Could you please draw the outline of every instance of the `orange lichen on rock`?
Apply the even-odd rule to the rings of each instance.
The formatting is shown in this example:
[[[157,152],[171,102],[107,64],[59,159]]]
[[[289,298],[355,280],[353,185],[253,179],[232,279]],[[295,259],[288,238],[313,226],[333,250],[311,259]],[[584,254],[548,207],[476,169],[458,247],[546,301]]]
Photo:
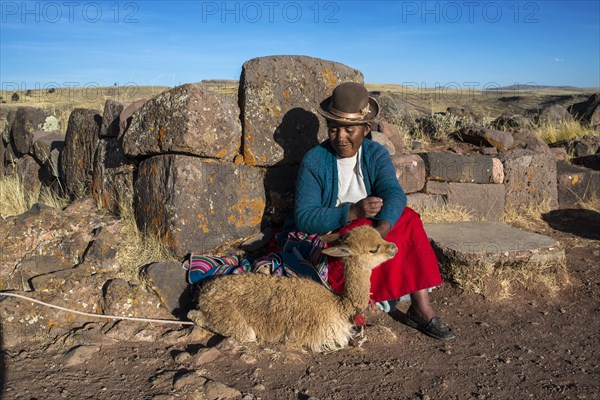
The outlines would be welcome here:
[[[159,145],[160,144],[162,144],[164,140],[165,136],[165,128],[161,126],[159,129],[158,136]]]
[[[198,224],[198,228],[202,230],[204,233],[208,233],[209,231],[208,225],[208,221],[206,217],[203,213],[198,213],[197,216]]]
[[[338,81],[337,77],[333,68],[326,68],[322,71],[321,76],[323,80],[323,81],[327,86],[327,94],[329,95],[337,85]]]
[[[250,226],[255,226],[259,225],[262,219],[262,214],[265,207],[265,203],[263,199],[257,198],[247,199],[249,198],[242,198],[239,203],[231,207],[230,210],[233,214],[228,215],[228,221],[237,227]]]
[[[227,156],[227,151],[228,150],[224,149],[220,151],[216,154],[217,159],[218,158],[225,158],[226,154]]]

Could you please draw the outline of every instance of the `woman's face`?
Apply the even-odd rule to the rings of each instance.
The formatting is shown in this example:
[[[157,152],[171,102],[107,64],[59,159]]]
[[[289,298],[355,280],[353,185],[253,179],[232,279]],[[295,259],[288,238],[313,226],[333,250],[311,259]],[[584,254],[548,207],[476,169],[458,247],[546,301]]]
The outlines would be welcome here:
[[[341,125],[334,121],[328,121],[328,133],[329,139],[335,151],[340,157],[347,158],[356,155],[363,141],[363,138],[370,132],[371,128],[369,123],[357,125]]]

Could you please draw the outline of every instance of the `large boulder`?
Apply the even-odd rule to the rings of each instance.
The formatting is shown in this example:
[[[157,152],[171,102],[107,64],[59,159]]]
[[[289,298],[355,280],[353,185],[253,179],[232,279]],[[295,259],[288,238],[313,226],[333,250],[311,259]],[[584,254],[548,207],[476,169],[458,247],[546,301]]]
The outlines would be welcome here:
[[[406,100],[405,95],[398,93],[385,92],[383,93],[375,93],[371,92],[372,97],[376,99],[380,107],[380,113],[379,118],[382,120],[397,126],[406,126],[413,122],[416,112],[411,107],[410,103]]]
[[[392,144],[396,155],[397,154],[402,154],[404,151],[404,140],[403,136],[396,125],[382,121],[377,121],[372,123],[372,131],[377,131],[383,133],[386,137]]]
[[[460,136],[463,141],[480,146],[492,146],[502,151],[505,151],[514,147],[514,141],[513,136],[511,133],[500,130],[496,130],[477,126],[468,126],[460,130]]]
[[[514,139],[514,143],[515,147],[529,150],[540,153],[544,153],[551,154],[551,151],[548,145],[540,137],[534,130],[528,129],[520,128],[515,130],[512,134]]]
[[[164,92],[146,102],[132,116],[131,124],[124,135],[124,153],[129,156],[144,156],[171,153],[185,153],[202,157],[222,159],[231,161],[239,151],[241,143],[241,127],[239,119],[239,108],[231,97],[208,91],[200,84],[185,84]]]
[[[11,110],[7,112],[6,121],[2,131],[1,138],[4,143],[4,144],[8,144],[10,141],[10,136],[12,125],[16,117],[16,110]]]
[[[560,208],[567,208],[578,207],[588,202],[600,198],[600,171],[591,170],[583,167],[571,165],[564,162],[557,162],[558,184],[558,200]]]
[[[595,154],[600,152],[600,135],[589,134],[588,135],[557,144],[565,147],[568,153],[575,157],[581,157]]]
[[[121,139],[112,137],[100,139],[98,147],[95,155],[92,180],[92,194],[97,204],[115,214],[119,214],[122,207],[131,207],[133,199],[133,188],[134,174],[136,167],[135,163],[129,158],[125,156]]]
[[[554,104],[544,108],[540,111],[536,122],[540,125],[550,125],[557,126],[561,124],[571,122],[574,120],[573,117],[565,107],[559,104]]]
[[[492,126],[498,130],[507,131],[512,131],[515,129],[523,128],[524,129],[532,129],[534,126],[533,122],[528,118],[524,116],[519,114],[513,115],[502,115],[497,118],[492,122]]]
[[[60,168],[61,178],[67,191],[71,196],[76,197],[88,193],[91,189],[94,156],[99,142],[99,132],[102,118],[98,110],[77,108],[71,112],[68,123],[67,130],[65,137],[65,147],[61,157]]]
[[[558,206],[557,181],[557,174],[556,163],[552,154],[539,153],[522,149],[514,149],[504,154],[502,160],[504,167],[506,191],[506,207],[517,210],[533,206],[540,206],[546,201],[552,210]]]
[[[218,247],[258,233],[266,205],[262,171],[256,168],[238,164],[218,162],[185,155],[159,155],[148,158],[140,164],[134,187],[134,199],[136,218],[140,227],[160,236],[178,257],[191,252],[208,252]]]
[[[405,155],[396,155],[391,158],[396,172],[396,176],[406,194],[410,193],[419,192],[425,186],[426,174],[425,164],[422,158],[415,154],[409,154]]]
[[[60,176],[59,171],[59,158],[64,148],[65,142],[65,134],[59,131],[46,132],[42,131],[38,131],[34,133],[32,147],[32,152],[35,159],[47,169],[52,178],[57,178]]]
[[[446,153],[429,152],[431,153],[421,153],[420,155],[425,162],[428,179],[432,180],[454,182],[477,183],[492,183],[493,161],[492,157],[483,155],[474,155],[470,156]]]
[[[336,62],[304,56],[268,56],[249,60],[243,64],[240,85],[240,102],[244,140],[243,151],[245,162],[250,165],[271,166],[277,164],[298,164],[306,152],[327,137],[326,122],[317,112],[318,104],[331,93],[339,83],[351,81],[363,83],[363,76],[360,71]]]
[[[17,109],[14,120],[11,126],[10,137],[18,156],[21,156],[30,153],[34,132],[43,129],[47,119],[51,117],[50,113],[46,110],[30,107],[21,107]]]
[[[595,128],[600,126],[600,93],[596,93],[591,96],[585,101],[571,105],[568,109],[571,114],[577,119],[581,120],[586,123]]]

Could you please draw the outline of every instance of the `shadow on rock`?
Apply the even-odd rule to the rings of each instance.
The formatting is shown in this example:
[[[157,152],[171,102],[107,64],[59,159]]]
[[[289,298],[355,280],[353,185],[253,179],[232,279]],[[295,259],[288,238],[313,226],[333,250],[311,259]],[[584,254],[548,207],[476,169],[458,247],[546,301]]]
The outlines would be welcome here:
[[[542,215],[543,220],[545,221],[554,229],[588,239],[600,240],[600,213],[591,210],[583,209],[564,209],[551,211]]]

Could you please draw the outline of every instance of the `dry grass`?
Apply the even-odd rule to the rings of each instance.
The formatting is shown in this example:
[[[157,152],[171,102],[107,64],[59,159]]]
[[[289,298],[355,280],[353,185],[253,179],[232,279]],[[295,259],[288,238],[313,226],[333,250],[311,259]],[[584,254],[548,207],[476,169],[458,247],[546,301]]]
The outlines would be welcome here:
[[[501,221],[510,225],[521,228],[528,228],[541,221],[542,221],[542,215],[548,213],[551,209],[550,201],[547,199],[537,204],[525,205],[517,209],[513,207],[506,207],[503,214]]]
[[[446,204],[440,207],[428,207],[422,208],[410,206],[421,215],[422,222],[428,224],[466,221],[472,221],[477,219],[465,208],[460,206]]]
[[[451,265],[443,268],[444,277],[456,283],[464,292],[482,295],[486,300],[497,301],[511,299],[520,289],[539,295],[554,295],[570,283],[566,267],[566,259],[562,258],[555,264],[534,264],[530,263],[508,266],[483,263],[476,265]]]
[[[547,143],[550,144],[578,138],[591,134],[597,134],[597,131],[587,128],[577,121],[572,121],[568,122],[563,122],[557,125],[549,124],[540,125],[536,130],[538,136]]]
[[[120,210],[120,221],[123,227],[121,231],[123,235],[123,239],[119,246],[119,251],[122,264],[122,274],[125,279],[136,281],[140,281],[140,271],[142,266],[159,261],[178,261],[168,247],[159,237],[146,233],[140,231],[135,220],[134,210],[131,205],[121,205]]]
[[[64,208],[69,202],[68,198],[48,188],[44,188],[34,191],[25,190],[21,179],[17,173],[0,179],[0,217],[4,219],[8,217],[22,214],[31,208],[35,203],[39,202],[55,208]]]
[[[0,217],[5,218],[12,216],[21,214],[28,210],[36,203],[39,193],[30,193],[24,190],[23,185],[19,176],[15,174],[10,176],[4,177],[0,180]]]

